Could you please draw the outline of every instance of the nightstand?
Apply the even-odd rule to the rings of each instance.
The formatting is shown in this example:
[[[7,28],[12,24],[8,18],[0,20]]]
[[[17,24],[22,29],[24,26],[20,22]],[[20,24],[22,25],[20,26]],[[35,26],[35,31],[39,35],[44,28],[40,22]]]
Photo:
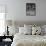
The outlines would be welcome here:
[[[13,37],[11,36],[0,36],[0,46],[11,46],[11,45],[13,41]],[[10,39],[10,40],[9,41],[9,39]]]
[[[10,41],[3,41],[3,43],[4,45],[2,46],[11,46],[12,42]]]

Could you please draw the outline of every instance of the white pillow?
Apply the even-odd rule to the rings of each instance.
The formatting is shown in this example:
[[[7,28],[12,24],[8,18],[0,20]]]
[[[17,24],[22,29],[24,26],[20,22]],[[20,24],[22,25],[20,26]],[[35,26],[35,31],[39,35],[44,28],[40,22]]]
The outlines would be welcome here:
[[[25,34],[29,35],[33,32],[31,32],[31,28],[21,27],[19,27],[19,33],[21,34]]]
[[[19,28],[14,26],[9,26],[9,35],[14,35],[19,32]]]
[[[33,29],[32,28],[32,25],[28,25],[24,24],[24,27],[29,28]]]
[[[32,33],[32,29],[30,28],[26,28],[25,26],[25,30],[24,34],[31,35]]]
[[[27,30],[28,34],[32,34],[32,25],[28,25],[24,24],[25,30]]]
[[[44,35],[45,29],[44,25],[42,25],[41,28],[41,35]]]
[[[46,28],[46,25],[41,26],[44,28]]]
[[[24,34],[24,30],[25,32],[24,27],[19,27],[19,32],[20,34]]]
[[[41,32],[41,28],[38,26],[34,27],[32,27],[32,35],[37,34],[35,35],[39,35]]]
[[[46,25],[44,25],[41,27],[45,30],[43,30],[45,34],[46,32]]]

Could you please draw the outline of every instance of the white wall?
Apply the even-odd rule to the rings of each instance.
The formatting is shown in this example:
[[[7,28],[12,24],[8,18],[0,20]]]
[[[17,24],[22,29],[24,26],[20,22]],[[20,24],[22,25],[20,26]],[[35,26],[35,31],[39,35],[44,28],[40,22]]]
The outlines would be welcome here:
[[[23,21],[46,21],[46,0],[0,0],[0,4],[6,4],[7,6],[7,10],[8,14],[7,14],[6,18],[10,20]],[[36,16],[26,16],[26,2],[32,2],[36,3]]]

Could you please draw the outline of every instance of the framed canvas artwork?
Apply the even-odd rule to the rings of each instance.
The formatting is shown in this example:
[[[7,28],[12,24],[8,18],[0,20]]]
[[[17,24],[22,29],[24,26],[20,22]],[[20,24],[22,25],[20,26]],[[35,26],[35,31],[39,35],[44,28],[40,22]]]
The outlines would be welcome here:
[[[36,4],[34,3],[26,3],[26,16],[36,16]]]

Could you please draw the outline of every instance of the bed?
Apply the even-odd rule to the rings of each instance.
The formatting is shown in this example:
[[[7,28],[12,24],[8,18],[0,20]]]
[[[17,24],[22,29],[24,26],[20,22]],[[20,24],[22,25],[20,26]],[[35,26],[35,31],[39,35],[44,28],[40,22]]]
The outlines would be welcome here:
[[[11,46],[46,46],[46,36],[34,35],[22,35],[24,34],[20,35],[22,34],[17,34],[14,36],[13,43],[12,42]]]
[[[22,30],[20,31],[21,32],[14,35],[13,41],[12,43],[11,46],[46,46],[46,35],[43,36],[42,35],[38,35],[40,33],[38,32],[38,34],[37,35],[34,35],[34,34],[32,35],[29,34],[30,33],[30,28],[29,29],[28,28],[26,33],[29,33],[25,35],[25,30],[23,31],[23,27],[21,28]],[[26,23],[19,23],[19,22],[16,22],[20,24],[20,26]],[[40,29],[39,31],[42,30],[38,27]],[[27,26],[25,26],[27,28]],[[30,25],[28,26],[29,27]],[[24,35],[23,32],[24,32]],[[29,22],[27,24],[29,23]],[[34,32],[33,32],[34,33]],[[21,34],[22,33],[22,34]],[[29,34],[29,35],[28,34]]]

